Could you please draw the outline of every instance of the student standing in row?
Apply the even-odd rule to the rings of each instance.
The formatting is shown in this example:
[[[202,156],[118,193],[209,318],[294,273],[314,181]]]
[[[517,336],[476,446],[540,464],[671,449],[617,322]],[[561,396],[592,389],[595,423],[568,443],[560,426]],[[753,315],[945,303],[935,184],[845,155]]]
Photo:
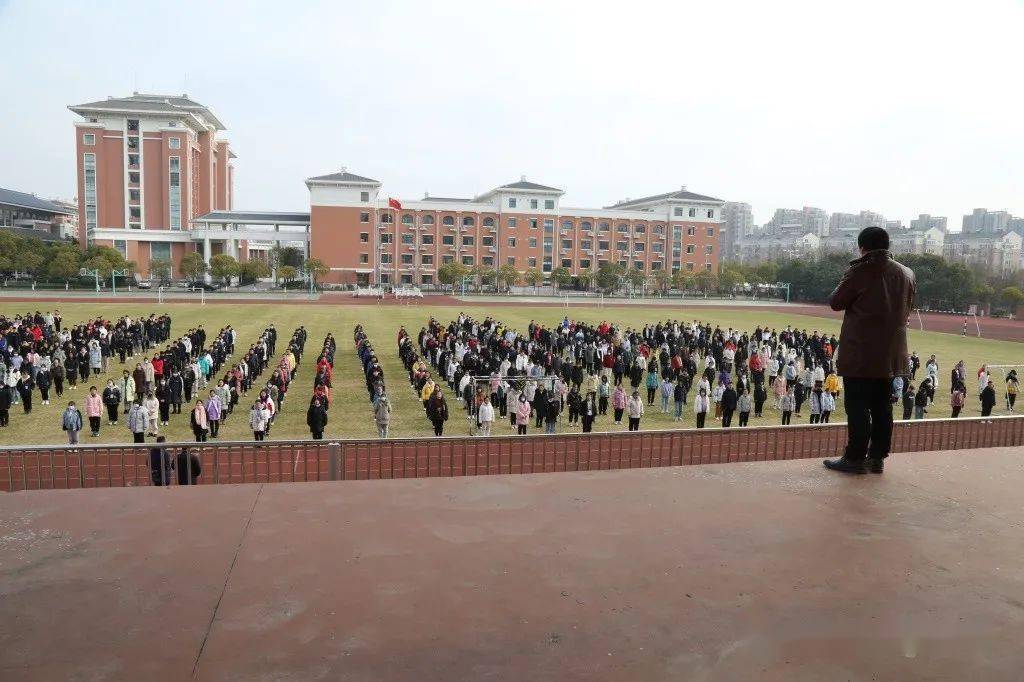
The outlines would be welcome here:
[[[738,424],[740,427],[747,426],[749,419],[752,406],[752,400],[749,389],[744,389],[743,394],[738,397],[737,406],[739,413],[739,419]]]
[[[91,386],[89,390],[89,394],[86,398],[86,412],[90,425],[92,437],[98,437],[100,430],[100,426],[102,411],[102,400],[95,386]]]
[[[641,418],[643,416],[645,408],[638,391],[634,390],[632,396],[627,403],[628,415],[628,431],[638,431]]]
[[[207,438],[208,420],[206,407],[201,399],[197,399],[190,418],[191,426],[194,435],[194,439],[198,442],[205,442]]]
[[[388,438],[390,421],[392,411],[390,401],[386,394],[382,391],[379,395],[374,406],[374,415],[378,433],[380,438]]]
[[[693,407],[696,419],[696,428],[704,428],[706,418],[710,404],[706,389],[702,386],[695,398]]]
[[[81,413],[75,405],[74,401],[70,401],[62,416],[62,429],[66,432],[69,445],[77,445],[79,441],[79,433],[83,426]]]
[[[133,443],[144,443],[147,430],[149,425],[147,412],[139,402],[133,402],[129,411],[127,418],[127,425],[133,436]]]
[[[108,420],[108,425],[116,425],[118,422],[118,412],[121,401],[121,394],[112,379],[107,381],[107,385],[102,394],[102,401],[107,410]]]

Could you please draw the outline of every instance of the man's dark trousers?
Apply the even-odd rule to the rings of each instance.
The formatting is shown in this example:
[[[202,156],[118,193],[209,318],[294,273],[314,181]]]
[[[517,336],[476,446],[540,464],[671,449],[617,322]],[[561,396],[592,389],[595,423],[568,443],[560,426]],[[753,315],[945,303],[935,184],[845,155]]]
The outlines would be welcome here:
[[[847,460],[863,461],[870,451],[871,458],[884,459],[889,454],[893,421],[891,397],[891,379],[862,378],[844,377],[843,384],[845,395],[844,400],[848,423],[848,443],[845,453]]]

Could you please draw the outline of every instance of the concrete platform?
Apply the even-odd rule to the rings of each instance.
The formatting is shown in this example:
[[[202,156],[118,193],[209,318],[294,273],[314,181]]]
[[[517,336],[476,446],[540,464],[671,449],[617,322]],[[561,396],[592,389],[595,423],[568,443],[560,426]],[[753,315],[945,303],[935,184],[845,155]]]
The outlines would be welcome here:
[[[0,680],[662,680],[1021,680],[1024,672],[1024,448],[894,455],[884,476],[843,477],[826,471],[814,460],[583,473],[392,481],[38,492],[0,495]]]

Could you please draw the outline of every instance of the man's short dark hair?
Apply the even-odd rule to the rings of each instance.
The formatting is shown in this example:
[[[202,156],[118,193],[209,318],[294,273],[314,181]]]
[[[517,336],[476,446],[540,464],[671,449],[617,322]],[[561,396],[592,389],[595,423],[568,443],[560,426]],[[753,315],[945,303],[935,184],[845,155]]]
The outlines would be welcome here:
[[[864,229],[859,233],[857,242],[859,247],[868,250],[888,249],[890,244],[889,234],[884,228],[876,226],[871,226]]]

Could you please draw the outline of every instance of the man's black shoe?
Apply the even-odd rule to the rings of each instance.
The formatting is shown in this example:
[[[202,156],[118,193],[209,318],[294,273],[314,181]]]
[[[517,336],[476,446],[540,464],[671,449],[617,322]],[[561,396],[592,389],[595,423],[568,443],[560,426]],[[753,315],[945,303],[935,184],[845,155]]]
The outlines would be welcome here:
[[[835,471],[852,474],[864,474],[867,472],[864,461],[860,460],[855,460],[849,459],[844,456],[840,458],[829,460],[824,460],[824,466],[829,469]]]
[[[868,463],[868,469],[871,473],[880,474],[884,472],[884,458],[869,458]]]

